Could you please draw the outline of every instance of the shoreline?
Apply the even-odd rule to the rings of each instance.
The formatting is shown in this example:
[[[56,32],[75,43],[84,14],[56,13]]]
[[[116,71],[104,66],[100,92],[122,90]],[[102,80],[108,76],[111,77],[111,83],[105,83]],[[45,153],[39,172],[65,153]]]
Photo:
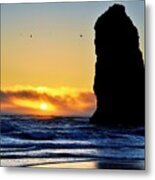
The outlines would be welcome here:
[[[41,168],[49,168],[72,169],[113,169],[120,170],[145,170],[145,160],[125,160],[127,159],[121,160],[110,160],[106,159],[100,160],[78,160],[62,161],[58,162],[54,161],[54,158],[45,158],[47,159],[41,158],[37,159],[33,158],[29,159],[1,159],[1,166],[6,167],[22,167]],[[12,164],[12,162],[15,163],[15,160],[17,164]],[[31,160],[31,164],[30,162]],[[24,163],[25,161],[25,165]],[[27,165],[26,163],[27,161]]]

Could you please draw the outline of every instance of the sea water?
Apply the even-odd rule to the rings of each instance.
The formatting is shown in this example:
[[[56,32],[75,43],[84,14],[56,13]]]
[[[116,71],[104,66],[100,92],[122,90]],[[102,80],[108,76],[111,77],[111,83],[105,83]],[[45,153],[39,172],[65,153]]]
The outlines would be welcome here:
[[[89,124],[89,118],[85,117],[59,117],[45,116],[23,115],[17,115],[1,114],[0,121],[1,119],[1,137],[0,141],[1,145],[1,166],[32,166],[61,167],[68,167],[67,163],[74,165],[73,167],[81,168],[85,168],[89,167],[93,168],[114,169],[144,169],[145,149],[144,127],[128,128],[110,128]],[[56,165],[64,165],[65,166],[58,166]],[[87,166],[92,164],[94,166]]]

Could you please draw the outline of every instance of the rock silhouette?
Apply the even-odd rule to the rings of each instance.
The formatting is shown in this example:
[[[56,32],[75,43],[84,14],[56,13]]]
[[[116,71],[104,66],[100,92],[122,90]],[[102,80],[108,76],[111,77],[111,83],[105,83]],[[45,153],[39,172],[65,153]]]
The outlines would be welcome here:
[[[145,110],[144,105],[145,101],[144,74],[144,66],[141,52],[139,48],[139,39],[138,32],[136,28],[133,24],[131,20],[127,15],[125,11],[125,7],[122,5],[116,4],[111,7],[102,15],[98,19],[95,25],[95,44],[97,60],[96,62],[95,73],[94,86],[93,86],[97,101],[97,108],[95,112],[91,118],[90,117],[90,122],[96,124],[101,124],[107,126],[127,126],[144,125],[144,112]]]

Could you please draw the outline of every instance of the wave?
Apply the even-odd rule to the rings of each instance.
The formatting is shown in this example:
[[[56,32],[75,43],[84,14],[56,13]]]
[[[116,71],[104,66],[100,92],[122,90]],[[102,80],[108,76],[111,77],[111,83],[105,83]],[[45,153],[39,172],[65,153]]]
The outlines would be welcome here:
[[[121,161],[130,160],[140,160],[144,161],[145,147],[144,127],[132,128],[125,129],[117,128],[108,128],[100,127],[93,125],[89,124],[89,119],[80,117],[52,117],[16,115],[1,115],[1,156],[3,164],[7,164],[6,160],[10,166],[10,162],[9,159],[23,159],[23,166],[25,161],[24,159],[35,158],[41,158],[39,159],[48,158],[66,158],[66,163],[70,157],[75,160],[79,158],[86,159],[100,160],[107,159],[115,161],[116,160],[123,160]]]

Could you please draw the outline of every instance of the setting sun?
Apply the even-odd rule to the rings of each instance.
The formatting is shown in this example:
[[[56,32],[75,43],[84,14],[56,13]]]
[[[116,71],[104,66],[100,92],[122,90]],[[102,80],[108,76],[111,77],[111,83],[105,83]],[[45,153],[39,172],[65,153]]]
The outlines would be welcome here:
[[[48,107],[46,103],[41,103],[40,105],[40,109],[44,111],[45,111],[49,108]]]

